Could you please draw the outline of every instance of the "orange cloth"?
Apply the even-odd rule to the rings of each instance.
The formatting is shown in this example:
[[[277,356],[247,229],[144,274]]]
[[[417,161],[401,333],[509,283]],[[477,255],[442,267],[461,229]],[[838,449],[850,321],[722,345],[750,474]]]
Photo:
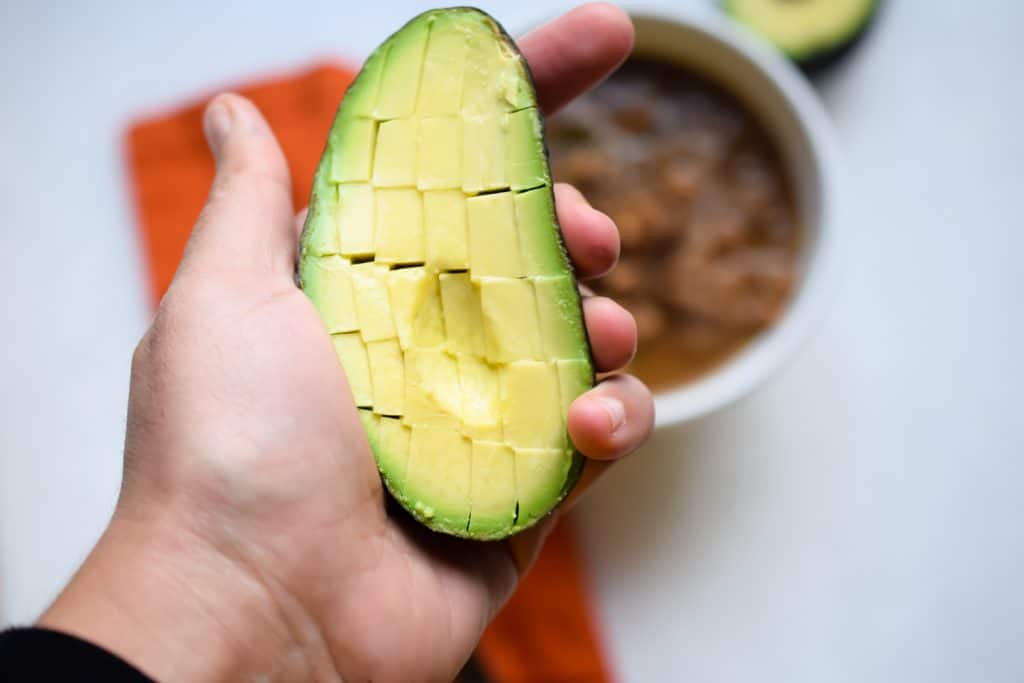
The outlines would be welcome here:
[[[553,530],[536,563],[508,604],[487,630],[478,647],[477,654],[483,668],[499,683],[568,682],[602,682],[612,680],[602,655],[586,585],[585,574],[571,532],[571,525],[563,520]]]
[[[493,683],[600,683],[611,680],[600,649],[583,577],[583,571],[567,525],[562,524],[553,532],[534,569],[482,639],[477,652],[476,668]],[[154,307],[170,283],[195,220],[203,206],[215,170],[205,142],[201,122],[205,99],[179,109],[141,120],[128,129],[126,143],[139,226],[148,266],[150,292]],[[262,110],[280,141],[289,163],[293,181],[293,201],[297,209],[308,201],[313,175],[340,97],[354,76],[353,71],[332,65],[321,65],[294,76],[269,80],[238,89]]]

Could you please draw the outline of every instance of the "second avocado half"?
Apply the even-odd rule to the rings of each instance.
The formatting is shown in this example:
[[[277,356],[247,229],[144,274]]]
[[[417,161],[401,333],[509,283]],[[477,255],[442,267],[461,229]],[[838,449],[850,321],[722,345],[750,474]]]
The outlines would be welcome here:
[[[343,98],[316,175],[300,249],[299,282],[321,315],[342,364],[384,482],[395,499],[422,523],[437,531],[477,539],[501,539],[530,526],[550,512],[575,484],[584,463],[565,430],[570,402],[593,385],[594,373],[576,284],[556,220],[541,117],[530,73],[514,43],[490,16],[473,8],[450,8],[422,13],[390,37],[371,55]]]
[[[724,8],[732,17],[766,39],[803,68],[811,70],[827,65],[847,52],[866,31],[882,0],[722,0]]]

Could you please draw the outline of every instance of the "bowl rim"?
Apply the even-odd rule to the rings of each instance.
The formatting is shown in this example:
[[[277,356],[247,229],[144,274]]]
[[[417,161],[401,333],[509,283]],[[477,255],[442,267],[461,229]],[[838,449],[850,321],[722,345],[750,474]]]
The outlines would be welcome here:
[[[719,16],[675,10],[671,13],[639,11],[630,14],[640,32],[645,24],[659,24],[701,34],[753,67],[790,107],[813,159],[814,177],[820,189],[820,220],[815,229],[815,245],[806,262],[800,284],[777,322],[760,333],[729,359],[698,379],[655,394],[655,427],[660,428],[692,421],[723,408],[755,390],[773,373],[782,368],[809,337],[815,323],[819,321],[836,288],[838,273],[837,243],[840,235],[841,169],[837,137],[821,102],[809,83],[791,63],[757,38]]]

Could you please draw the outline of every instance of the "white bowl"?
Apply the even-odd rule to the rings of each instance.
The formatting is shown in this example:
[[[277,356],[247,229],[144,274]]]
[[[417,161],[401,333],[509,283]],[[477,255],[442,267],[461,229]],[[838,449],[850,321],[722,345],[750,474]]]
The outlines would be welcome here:
[[[656,427],[690,421],[719,409],[753,390],[790,357],[818,319],[834,285],[840,170],[834,132],[817,97],[801,74],[786,60],[722,18],[697,16],[680,19],[647,15],[633,15],[637,41],[634,54],[677,64],[718,83],[734,95],[757,117],[777,145],[794,187],[802,230],[796,289],[780,320],[755,337],[743,349],[701,378],[656,393]]]

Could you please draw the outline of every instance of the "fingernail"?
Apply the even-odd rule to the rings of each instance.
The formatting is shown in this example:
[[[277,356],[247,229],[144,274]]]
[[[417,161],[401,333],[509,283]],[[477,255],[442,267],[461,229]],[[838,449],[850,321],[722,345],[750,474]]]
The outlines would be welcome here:
[[[223,144],[230,132],[233,123],[231,111],[226,105],[218,101],[214,101],[207,109],[204,119],[204,130],[211,150],[215,156],[219,156]]]
[[[623,424],[625,420],[625,409],[623,403],[619,400],[615,398],[607,396],[600,396],[596,398],[601,404],[608,416],[611,427],[613,433],[619,429]]]

